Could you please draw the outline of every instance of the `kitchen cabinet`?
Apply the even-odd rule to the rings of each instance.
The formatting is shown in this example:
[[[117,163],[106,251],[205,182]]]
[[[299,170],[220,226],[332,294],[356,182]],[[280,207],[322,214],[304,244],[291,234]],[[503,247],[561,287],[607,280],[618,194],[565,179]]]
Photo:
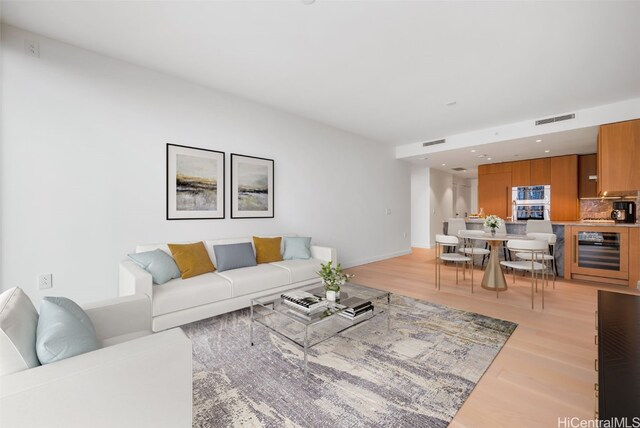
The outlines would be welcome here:
[[[551,221],[573,221],[578,220],[579,215],[578,194],[578,155],[569,155],[550,158],[550,167],[551,203]]]
[[[478,207],[483,209],[485,214],[490,215],[496,215],[504,219],[511,215],[511,171],[506,172],[502,172],[479,174],[478,187]]]
[[[601,126],[598,134],[597,169],[598,179],[597,186],[598,192],[601,196],[624,195],[637,192],[640,188],[640,140],[640,119],[630,121],[620,122]]]
[[[512,179],[511,185],[514,187],[524,186],[528,186],[532,185],[531,178],[531,163],[528,159],[523,161],[511,162],[511,169]]]
[[[505,162],[501,163],[497,163],[491,164],[479,165],[478,170],[478,174],[480,175],[498,173],[507,173],[505,172],[511,173],[512,162]]]
[[[588,155],[580,155],[578,158],[578,171],[579,175],[578,188],[578,198],[594,198],[598,197],[597,184],[596,175],[597,177],[597,154],[590,154]]]
[[[531,185],[546,185],[550,184],[551,180],[551,163],[550,158],[544,158],[540,159],[534,159],[530,160],[530,179]]]

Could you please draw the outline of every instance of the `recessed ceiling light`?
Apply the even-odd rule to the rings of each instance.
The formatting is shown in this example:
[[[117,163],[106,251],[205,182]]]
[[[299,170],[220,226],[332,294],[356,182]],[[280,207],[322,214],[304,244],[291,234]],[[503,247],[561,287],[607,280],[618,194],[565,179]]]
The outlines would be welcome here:
[[[487,156],[485,154],[481,154],[476,157],[481,158],[483,158]]]
[[[486,159],[488,160],[492,160],[492,158],[490,157],[488,158]]]
[[[457,101],[450,101],[445,104],[447,106],[453,106],[457,104]]]
[[[477,150],[473,149],[472,148],[471,153],[475,153],[476,151]]]
[[[446,166],[446,164],[444,163],[442,163],[442,166]]]
[[[548,153],[551,151],[548,149],[543,152]]]
[[[537,143],[539,143],[543,141],[541,139],[537,139],[536,142]]]

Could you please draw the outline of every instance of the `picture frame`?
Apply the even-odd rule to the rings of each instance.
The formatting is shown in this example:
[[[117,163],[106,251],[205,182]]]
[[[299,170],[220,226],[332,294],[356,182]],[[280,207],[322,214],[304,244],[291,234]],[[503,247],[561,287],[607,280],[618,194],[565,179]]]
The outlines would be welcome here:
[[[274,160],[263,158],[232,153],[231,158],[231,218],[274,218],[274,167]]]
[[[225,217],[225,152],[168,143],[166,147],[166,220],[222,219]]]

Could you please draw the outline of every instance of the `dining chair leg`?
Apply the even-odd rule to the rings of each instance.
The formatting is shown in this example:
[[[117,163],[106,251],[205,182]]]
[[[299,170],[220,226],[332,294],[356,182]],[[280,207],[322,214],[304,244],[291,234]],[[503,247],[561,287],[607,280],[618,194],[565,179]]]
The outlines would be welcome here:
[[[474,273],[473,262],[474,260],[472,255],[471,260],[471,266],[470,264],[471,272],[471,292],[473,295],[473,289],[474,285],[473,281],[474,279],[473,277]]]
[[[455,263],[456,271],[456,285],[458,285],[458,263]]]
[[[534,271],[532,268],[531,277],[531,308],[533,311],[534,307]]]

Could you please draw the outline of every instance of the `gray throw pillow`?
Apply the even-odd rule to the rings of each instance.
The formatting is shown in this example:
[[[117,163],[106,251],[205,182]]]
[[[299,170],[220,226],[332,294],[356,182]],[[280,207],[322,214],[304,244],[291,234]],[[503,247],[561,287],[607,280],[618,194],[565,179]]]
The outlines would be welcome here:
[[[165,252],[157,248],[156,250],[145,252],[129,254],[128,257],[152,275],[153,283],[160,285],[165,283],[172,279],[178,278],[182,277],[180,271],[172,257]]]
[[[84,311],[72,300],[62,297],[44,297],[41,303],[36,335],[36,350],[38,358],[41,364],[47,364],[99,349],[99,344],[93,324]]]
[[[283,258],[284,260],[301,259],[311,259],[311,254],[310,247],[311,237],[284,237],[284,247]]]
[[[255,255],[251,243],[244,243],[221,245],[213,245],[216,261],[216,267],[219,272],[251,266],[257,266]]]

